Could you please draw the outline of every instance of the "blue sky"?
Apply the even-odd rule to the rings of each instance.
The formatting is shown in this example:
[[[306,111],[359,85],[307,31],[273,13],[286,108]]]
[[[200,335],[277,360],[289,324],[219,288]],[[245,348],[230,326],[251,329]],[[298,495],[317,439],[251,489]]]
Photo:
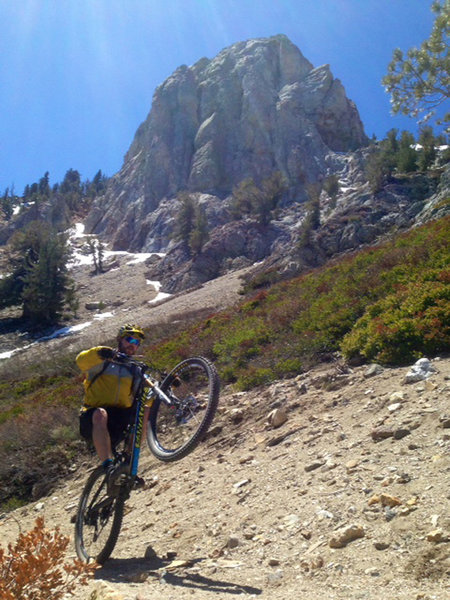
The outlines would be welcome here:
[[[417,132],[417,126],[411,118],[390,116],[389,100],[380,83],[396,46],[406,50],[412,46],[418,46],[429,36],[433,21],[430,0],[19,0],[0,0],[0,168],[0,193],[13,184],[18,194],[49,171],[51,184],[61,181],[69,168],[78,169],[83,179],[91,179],[100,168],[107,176],[116,173],[139,125],[148,115],[154,90],[181,64],[191,65],[203,56],[212,58],[223,48],[238,41],[284,33],[291,39],[314,66],[330,63],[333,75],[341,80],[349,98],[356,103],[367,134],[383,138],[392,127]]]

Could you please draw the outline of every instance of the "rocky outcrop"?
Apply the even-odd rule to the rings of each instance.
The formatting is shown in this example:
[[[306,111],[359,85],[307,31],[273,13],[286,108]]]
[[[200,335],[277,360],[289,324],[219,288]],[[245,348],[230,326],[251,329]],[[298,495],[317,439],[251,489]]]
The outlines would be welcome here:
[[[349,151],[364,145],[367,141],[356,107],[347,97],[340,81],[334,78],[328,66],[314,67],[284,35],[237,43],[223,50],[212,60],[202,59],[191,67],[181,66],[155,91],[150,114],[138,130],[120,172],[111,180],[106,194],[91,210],[87,224],[91,231],[106,235],[116,249],[166,250],[169,244],[164,232],[171,203],[180,190],[209,194],[219,199],[225,199],[240,181],[249,177],[259,181],[277,171],[282,173],[288,184],[285,200],[286,204],[305,199],[305,185],[324,177],[329,167],[331,153]],[[165,203],[167,210],[164,214],[164,226],[154,213]]]
[[[148,279],[161,281],[164,291],[172,293],[196,286],[224,274],[229,271],[243,268],[263,259],[270,255],[275,244],[282,239],[287,243],[290,236],[281,228],[275,224],[268,226],[263,226],[252,220],[243,220],[231,222],[215,228],[200,254],[192,256],[185,244],[179,242],[164,258],[158,259],[154,258],[148,261]]]
[[[330,168],[339,181],[339,189],[335,198],[331,198],[325,191],[321,191],[319,225],[310,231],[307,242],[304,236],[308,213],[308,204],[295,202],[283,208],[268,225],[264,226],[249,218],[213,225],[210,218],[210,238],[199,256],[190,256],[182,244],[170,248],[166,256],[149,264],[149,278],[161,281],[164,289],[172,292],[196,285],[233,269],[260,262],[253,270],[253,274],[258,276],[267,271],[278,272],[277,277],[287,278],[306,270],[323,264],[332,257],[376,242],[384,237],[447,214],[450,209],[448,198],[450,165],[445,166],[439,181],[436,172],[428,174],[415,173],[393,176],[380,192],[373,194],[364,174],[364,166],[369,150],[365,149],[360,151],[338,155],[334,154],[329,162]],[[225,201],[221,204],[223,222],[229,217]]]
[[[28,227],[33,221],[43,221],[47,223],[58,231],[62,231],[70,226],[71,216],[70,211],[62,196],[55,195],[53,201],[45,200],[27,202],[23,203],[20,212],[9,221],[0,223],[0,246],[7,244],[16,231],[20,231]]]

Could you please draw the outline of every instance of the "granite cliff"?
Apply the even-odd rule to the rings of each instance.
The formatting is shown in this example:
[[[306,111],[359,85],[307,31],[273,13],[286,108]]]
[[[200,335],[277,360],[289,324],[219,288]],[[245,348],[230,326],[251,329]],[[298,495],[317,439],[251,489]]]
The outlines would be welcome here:
[[[277,171],[283,175],[287,183],[284,204],[306,200],[305,186],[321,179],[333,168],[333,162],[338,155],[366,145],[367,141],[356,107],[347,97],[340,81],[334,78],[328,65],[315,68],[283,34],[269,38],[237,43],[223,50],[212,60],[202,59],[192,66],[180,66],[155,92],[149,117],[139,128],[128,152],[121,170],[113,179],[105,196],[97,201],[89,215],[88,226],[93,232],[105,235],[117,249],[141,249],[149,251],[166,251],[170,243],[171,220],[177,208],[176,197],[181,190],[203,195],[201,200],[208,208],[209,229],[228,221],[223,208],[234,186],[249,177],[258,182]]]

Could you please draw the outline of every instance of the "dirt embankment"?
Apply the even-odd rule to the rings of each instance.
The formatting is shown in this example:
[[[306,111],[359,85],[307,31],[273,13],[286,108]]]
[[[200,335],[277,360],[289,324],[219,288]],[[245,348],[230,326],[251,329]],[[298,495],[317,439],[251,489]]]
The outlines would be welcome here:
[[[170,465],[157,462],[146,450],[140,468],[147,482],[147,489],[132,494],[116,550],[88,588],[79,588],[76,599],[87,599],[93,589],[99,590],[96,598],[134,600],[196,598],[203,600],[233,598],[239,593],[249,598],[371,600],[443,600],[449,597],[450,553],[449,483],[450,409],[450,358],[432,360],[435,371],[427,380],[404,384],[407,368],[387,369],[349,368],[339,364],[323,366],[301,376],[247,393],[224,390],[212,434],[191,456]],[[10,514],[0,522],[2,545],[16,538],[18,530],[30,528],[37,515],[45,515],[47,527],[59,526],[72,537],[71,518],[91,463],[87,458],[84,466],[50,496]],[[75,554],[71,543],[69,555]]]

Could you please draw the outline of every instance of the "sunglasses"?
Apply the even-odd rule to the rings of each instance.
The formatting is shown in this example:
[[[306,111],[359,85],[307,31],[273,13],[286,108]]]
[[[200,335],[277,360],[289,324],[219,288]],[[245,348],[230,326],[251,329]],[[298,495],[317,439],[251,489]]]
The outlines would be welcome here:
[[[129,336],[127,337],[125,337],[126,342],[133,345],[139,346],[141,342],[139,339]]]

